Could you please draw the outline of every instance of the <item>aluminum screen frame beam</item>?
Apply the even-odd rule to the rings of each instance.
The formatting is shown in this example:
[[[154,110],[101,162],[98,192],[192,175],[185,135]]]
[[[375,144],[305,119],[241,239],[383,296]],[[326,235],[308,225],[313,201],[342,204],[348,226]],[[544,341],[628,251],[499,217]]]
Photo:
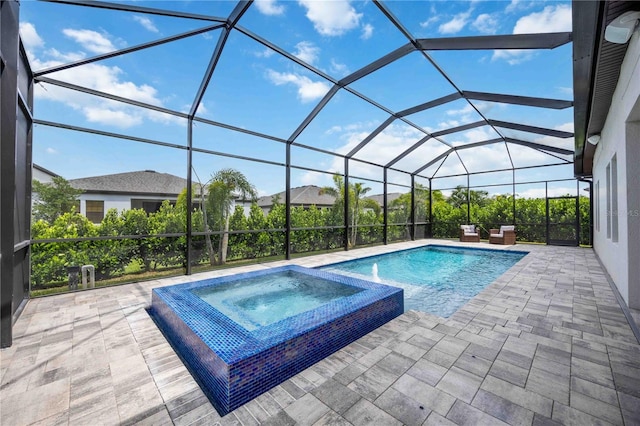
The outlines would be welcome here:
[[[212,16],[159,9],[139,6],[127,5],[101,1],[81,0],[40,0],[47,2],[72,5],[122,11],[140,13],[163,16],[210,21],[224,23],[226,19]]]
[[[573,133],[564,131],[534,126],[515,123],[489,119],[489,123],[493,126],[526,132],[562,138],[569,138],[574,136]]]
[[[463,96],[468,99],[509,104],[552,109],[565,109],[573,106],[573,101],[523,96],[501,94],[470,91],[463,91]]]
[[[400,117],[403,117],[432,108],[454,101],[463,98],[462,93],[456,92],[436,99],[401,111],[396,114]]]
[[[178,40],[222,28],[225,24],[218,24],[209,26],[171,36],[134,46],[99,55],[73,62],[44,69],[34,73],[35,78],[48,74],[103,60],[108,59],[129,53],[134,52]]]
[[[346,153],[346,158],[351,158],[366,145],[378,135],[394,121],[396,120],[396,116],[391,116],[380,125],[373,131],[361,142],[347,154]]]
[[[239,20],[247,10],[251,4],[252,1],[240,0],[226,21],[226,27],[222,30],[208,66],[189,113],[190,118],[194,117],[200,105],[216,67],[231,31],[236,25]]]
[[[340,80],[338,84],[343,87],[348,85],[397,60],[416,50],[414,46],[410,43],[408,43],[376,60]]]
[[[557,32],[553,33],[520,34],[502,35],[478,36],[416,39],[419,50],[507,50],[516,49],[522,50],[537,49],[553,49],[568,43],[572,41],[572,32]]]
[[[575,151],[557,147],[555,147],[527,141],[511,138],[505,138],[505,142],[514,144],[524,146],[538,150],[553,152],[558,154],[567,155],[573,155]]]
[[[99,91],[70,83],[46,77],[40,77],[35,79],[35,81],[45,83],[72,90],[115,101],[151,110],[186,119],[189,118],[187,113],[180,112],[161,107],[127,98],[122,97],[108,93]]]

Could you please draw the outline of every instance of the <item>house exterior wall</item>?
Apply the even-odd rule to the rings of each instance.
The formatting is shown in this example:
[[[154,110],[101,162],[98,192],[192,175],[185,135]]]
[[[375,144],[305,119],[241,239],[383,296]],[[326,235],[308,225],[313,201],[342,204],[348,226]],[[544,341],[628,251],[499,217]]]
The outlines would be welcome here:
[[[161,199],[161,197],[153,196],[119,194],[118,194],[83,193],[79,196],[80,204],[80,213],[86,217],[86,201],[90,200],[93,201],[104,201],[104,213],[113,208],[117,209],[119,213],[125,210],[131,209],[132,199],[156,201]],[[177,201],[175,197],[171,198],[166,198],[173,202]]]
[[[32,178],[42,183],[49,183],[53,182],[53,178],[54,176],[39,169],[35,167],[33,167],[32,172]]]
[[[599,185],[599,191],[594,192],[594,203],[598,203],[599,212],[594,219],[594,246],[595,250],[628,306],[634,308],[640,308],[640,71],[640,35],[637,30],[629,43],[626,55],[621,68],[621,72],[608,115],[594,156],[593,175],[594,189]],[[607,170],[610,178],[615,177],[612,168],[614,155],[617,163],[617,192],[610,194],[611,198],[607,201]],[[618,225],[617,240],[615,242],[615,229],[613,225],[616,220]],[[607,220],[611,220],[609,233]],[[617,198],[617,210],[615,203]]]

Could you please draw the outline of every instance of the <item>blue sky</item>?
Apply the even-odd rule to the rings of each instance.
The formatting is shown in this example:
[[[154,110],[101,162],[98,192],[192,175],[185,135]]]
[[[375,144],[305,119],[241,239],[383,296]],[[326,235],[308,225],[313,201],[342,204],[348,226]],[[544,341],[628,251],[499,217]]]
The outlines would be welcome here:
[[[332,86],[331,82],[269,49],[239,31],[232,31],[197,114],[202,117],[286,140]],[[373,2],[325,1],[255,1],[238,24],[337,80],[407,43],[407,39],[393,26]],[[21,3],[21,34],[35,71],[215,24],[211,22],[29,1]],[[221,30],[215,30],[178,41],[48,75],[48,77],[178,111],[189,112]],[[571,31],[571,2],[513,0],[509,1],[391,1],[384,3],[415,38],[424,38]],[[553,50],[527,51],[439,51],[427,52],[461,90],[572,100],[571,43]],[[186,151],[40,126],[34,128],[34,162],[69,179],[147,169],[186,176]],[[187,120],[45,84],[37,84],[35,92],[35,114],[37,118],[185,146],[187,132]],[[396,112],[456,91],[420,52],[414,52],[350,85],[354,90]],[[342,89],[295,141],[309,146],[343,154],[355,147],[390,115]],[[557,158],[520,146],[503,143],[465,150],[424,171],[424,175],[463,173],[463,165],[473,172],[510,167],[509,153],[517,167],[562,162]],[[284,144],[196,122],[194,130],[194,147],[281,163],[285,162]],[[204,182],[217,169],[233,166],[244,173],[263,196],[284,190],[284,168],[195,152],[194,169]],[[573,132],[573,110],[553,111],[537,108],[473,101],[473,105],[489,118]],[[418,130],[397,120],[355,156],[364,160],[384,164],[425,136]],[[429,132],[481,120],[468,101],[458,100],[406,117]],[[229,1],[135,1],[134,5],[226,17],[236,4]],[[307,168],[343,172],[342,158],[293,147],[292,162]],[[447,149],[444,144],[432,139],[395,166],[410,173]],[[518,181],[572,178],[572,165],[516,171]],[[499,137],[489,126],[443,136],[444,141],[455,146]],[[295,169],[292,173],[292,187],[308,184],[331,185],[331,175]],[[573,141],[502,129],[505,136],[573,149]],[[382,181],[382,169],[352,161],[349,174]],[[511,171],[471,177],[471,184],[509,183]],[[522,195],[539,195],[543,185],[518,187]],[[409,175],[390,173],[389,179],[396,184],[409,184]],[[466,177],[438,181],[440,188],[466,182]],[[575,191],[573,184],[552,185],[552,193]],[[375,194],[383,191],[381,184],[365,181]],[[405,192],[398,185],[389,191]]]

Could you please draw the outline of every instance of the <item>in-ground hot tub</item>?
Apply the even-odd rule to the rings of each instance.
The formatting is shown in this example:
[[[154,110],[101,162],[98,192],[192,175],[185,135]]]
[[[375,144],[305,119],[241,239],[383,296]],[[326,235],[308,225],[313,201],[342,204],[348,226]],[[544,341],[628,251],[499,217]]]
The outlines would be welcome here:
[[[291,265],[271,269],[153,289],[150,314],[219,413],[224,415],[399,315],[404,311],[403,290],[351,277]]]

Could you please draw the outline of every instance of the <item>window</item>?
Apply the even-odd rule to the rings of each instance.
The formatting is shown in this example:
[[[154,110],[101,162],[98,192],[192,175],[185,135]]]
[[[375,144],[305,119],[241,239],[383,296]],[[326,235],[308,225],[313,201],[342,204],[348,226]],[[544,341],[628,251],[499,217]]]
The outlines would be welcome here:
[[[600,232],[600,181],[597,181],[595,187],[595,204],[594,206],[595,210],[594,215],[595,213],[595,225],[596,231]]]
[[[607,238],[611,238],[611,165],[609,164],[606,168],[606,210],[607,232]]]
[[[86,216],[91,222],[96,223],[100,223],[104,217],[104,201],[99,200],[86,200]]]
[[[612,235],[612,242],[618,242],[618,219],[619,215],[618,208],[618,195],[617,172],[617,156],[615,153],[611,161],[611,199],[612,197],[611,206],[611,213],[612,227],[611,231]]]
[[[615,153],[606,168],[607,201],[607,238],[612,239],[612,242],[618,242],[618,194],[617,171],[617,156]]]

